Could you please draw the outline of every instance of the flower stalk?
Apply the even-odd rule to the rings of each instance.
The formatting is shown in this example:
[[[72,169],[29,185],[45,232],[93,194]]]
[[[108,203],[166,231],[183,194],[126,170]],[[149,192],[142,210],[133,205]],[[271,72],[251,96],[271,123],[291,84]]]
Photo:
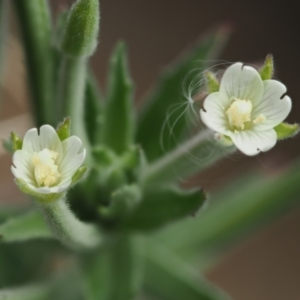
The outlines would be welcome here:
[[[231,145],[226,146],[222,143],[214,141],[215,139],[215,134],[210,130],[206,130],[199,133],[176,149],[154,162],[145,173],[143,178],[144,184],[158,184],[161,182],[166,183],[176,181],[180,179],[184,179],[202,170],[215,162],[221,158],[235,151],[235,147]]]
[[[70,209],[64,197],[56,201],[50,203],[37,205],[44,216],[54,236],[58,239],[65,245],[73,250],[78,251],[90,250],[99,246],[101,242],[101,236],[99,231],[96,226],[82,222],[76,217]]]

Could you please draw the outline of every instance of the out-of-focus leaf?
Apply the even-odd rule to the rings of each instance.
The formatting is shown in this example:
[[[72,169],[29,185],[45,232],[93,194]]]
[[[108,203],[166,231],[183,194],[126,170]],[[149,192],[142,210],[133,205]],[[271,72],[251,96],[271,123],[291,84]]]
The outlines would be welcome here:
[[[94,145],[100,142],[100,138],[101,128],[103,120],[103,98],[98,87],[96,80],[90,70],[87,75],[85,93],[85,102],[84,115],[86,130],[90,141],[92,145]]]
[[[132,95],[133,86],[128,71],[126,53],[125,45],[121,42],[116,48],[113,54],[111,61],[108,86],[108,90],[106,98],[105,117],[102,128],[102,133],[101,137],[103,144],[113,149],[116,153],[121,154],[128,149],[130,145],[132,145],[134,137],[134,117],[133,94]]]
[[[44,221],[41,215],[38,211],[31,211],[31,212],[14,217],[9,219],[4,223],[0,225],[0,242],[20,242],[25,241],[30,239],[49,238],[53,238],[51,233]]]
[[[28,77],[30,81],[30,85],[32,94],[32,106],[34,113],[36,124],[39,127],[45,124],[49,124],[55,127],[55,105],[53,105],[54,82],[54,52],[52,47],[51,22],[49,6],[47,0],[13,0],[17,13],[17,15],[24,42],[27,63],[28,65]]]
[[[177,256],[166,248],[150,239],[146,246],[147,251],[144,256],[145,262],[145,274],[144,287],[146,291],[156,299],[163,300],[181,300],[185,299],[192,300],[226,300],[231,299],[226,295],[203,278],[198,275],[197,272],[187,265]]]
[[[93,300],[125,300],[134,299],[141,280],[139,256],[135,252],[136,243],[126,236],[122,236],[117,238],[111,245],[103,248],[97,253],[83,257],[82,264],[86,299]]]
[[[9,289],[0,289],[0,299],[7,300],[49,300],[49,286],[45,285],[31,285],[33,286],[16,287]]]
[[[145,104],[142,110],[139,118],[137,136],[137,142],[142,145],[147,157],[151,161],[156,159],[165,152],[161,147],[160,142],[160,135],[166,151],[172,150],[178,143],[178,141],[187,128],[187,124],[184,114],[187,104],[183,96],[183,88],[190,89],[191,83],[198,84],[195,79],[208,65],[210,60],[215,58],[223,46],[228,36],[229,31],[222,27],[213,31],[200,40],[196,47],[190,52],[183,56],[177,63],[172,66],[162,75],[160,80],[148,97],[144,101]],[[169,128],[166,128],[162,134],[163,127],[168,116],[168,122],[173,127],[171,134]],[[190,73],[197,68],[197,74]],[[168,111],[172,113],[167,116]],[[173,111],[169,111],[173,107]],[[200,80],[200,77],[196,79]]]
[[[206,197],[204,192],[201,190],[193,190],[187,191],[176,188],[165,187],[167,188],[153,189],[145,191],[142,200],[125,224],[126,227],[137,230],[149,230],[156,229],[170,222],[189,216],[194,215],[204,203]]]
[[[259,176],[255,176],[255,179],[250,180],[247,177],[244,184],[235,183],[229,193],[219,192],[212,200],[213,204],[204,212],[196,218],[170,226],[163,231],[156,233],[155,237],[162,242],[185,258],[190,259],[197,258],[205,264],[201,259],[210,256],[217,256],[226,249],[234,242],[244,239],[256,229],[269,221],[273,218],[281,215],[293,206],[299,204],[300,184],[300,167],[298,163],[289,171],[275,178],[264,179]]]

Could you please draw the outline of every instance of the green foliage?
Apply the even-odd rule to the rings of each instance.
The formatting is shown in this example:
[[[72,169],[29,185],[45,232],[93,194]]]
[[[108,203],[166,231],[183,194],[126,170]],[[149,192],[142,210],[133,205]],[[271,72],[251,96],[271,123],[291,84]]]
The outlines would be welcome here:
[[[137,230],[149,230],[156,229],[170,222],[186,217],[195,215],[199,209],[204,203],[206,196],[202,190],[197,190],[185,191],[173,187],[171,188],[167,187],[163,189],[153,189],[145,191],[142,200],[128,220],[125,224],[126,227]]]
[[[133,101],[133,97],[132,93],[133,87],[128,71],[125,45],[121,42],[116,48],[112,57],[111,60],[106,100],[104,119],[102,126],[102,143],[115,151],[116,153],[121,154],[128,149],[133,142],[134,134],[134,124]]]
[[[51,32],[52,32],[49,8],[47,0],[12,0],[16,10],[24,43],[25,53],[28,69],[28,75],[31,93],[32,107],[36,124],[38,128],[44,124],[49,124],[55,127],[55,113],[54,96],[54,52],[52,46],[52,39]]]
[[[99,0],[78,0],[71,9],[68,15],[68,19],[66,23],[66,26],[62,40],[61,48],[64,53],[76,57],[87,57],[92,55],[96,47],[99,29]]]
[[[144,106],[139,116],[139,120],[137,128],[137,141],[143,148],[149,161],[153,161],[162,155],[164,151],[161,147],[160,142],[160,137],[166,149],[165,151],[172,150],[179,143],[182,136],[186,131],[188,125],[185,120],[184,113],[187,104],[182,95],[183,89],[188,89],[192,81],[199,74],[208,66],[207,62],[215,57],[223,46],[224,42],[227,38],[228,33],[220,28],[204,36],[190,52],[185,54],[183,57],[164,72],[152,91],[144,101]],[[191,74],[191,70],[197,70],[197,75]],[[170,133],[170,128],[163,126],[169,126],[172,128]],[[164,124],[167,120],[168,124]]]
[[[0,242],[20,242],[25,241],[29,239],[46,238],[51,238],[52,236],[42,217],[38,211],[33,211],[26,214],[22,214],[18,217],[10,218],[4,223],[0,225]]]
[[[22,149],[23,141],[21,137],[15,132],[12,132],[11,135],[11,139],[13,151],[16,151]]]
[[[100,92],[96,80],[90,70],[87,75],[85,91],[85,98],[84,117],[85,125],[89,140],[91,144],[99,144],[100,140],[101,129],[104,117],[104,108],[103,97]]]
[[[154,299],[165,300],[180,300],[184,299],[195,300],[229,300],[230,298],[212,285],[203,278],[201,278],[193,268],[186,264],[177,256],[166,248],[152,241],[147,244],[147,252],[144,257],[145,261],[145,280],[144,284],[147,292],[155,297]]]

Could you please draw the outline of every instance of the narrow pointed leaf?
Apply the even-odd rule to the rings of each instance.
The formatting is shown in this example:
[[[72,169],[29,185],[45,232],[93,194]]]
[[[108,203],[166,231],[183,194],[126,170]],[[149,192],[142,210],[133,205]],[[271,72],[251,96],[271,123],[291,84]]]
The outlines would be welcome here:
[[[166,245],[187,259],[202,258],[201,264],[206,265],[207,257],[216,258],[229,247],[232,243],[243,240],[255,230],[279,216],[283,214],[293,207],[299,206],[300,180],[300,167],[298,162],[291,170],[276,178],[272,178],[264,179],[260,176],[250,179],[249,177],[244,178],[242,182],[235,183],[228,192],[221,190],[212,200],[213,205],[207,208],[200,217],[190,221],[182,222],[169,227],[155,235],[158,240],[166,243]]]
[[[164,188],[159,189],[153,189],[145,191],[145,193],[140,203],[135,210],[132,215],[127,221],[125,226],[132,229],[139,230],[149,230],[156,229],[168,223],[176,220],[194,215],[204,203],[206,196],[202,190],[197,190],[187,191],[176,188]]]
[[[144,287],[149,294],[160,300],[181,300],[185,299],[192,300],[229,300],[230,298],[203,278],[198,275],[197,272],[187,265],[177,256],[166,248],[152,241],[147,244],[147,252],[145,255],[145,274]]]
[[[32,107],[34,111],[34,116],[37,126],[39,127],[44,124],[49,124],[55,127],[55,111],[53,91],[54,91],[54,52],[52,47],[51,24],[50,12],[47,0],[13,0],[17,13],[17,15],[24,42],[26,59],[28,67],[28,75],[32,97]]]
[[[103,104],[103,97],[100,92],[97,84],[96,79],[90,71],[87,75],[85,91],[85,102],[84,115],[86,130],[90,141],[92,145],[99,143],[101,139],[101,125],[102,127],[104,109]]]
[[[215,75],[211,72],[210,71],[206,71],[205,73],[207,84],[207,90],[209,94],[214,92],[218,92],[220,88],[220,84],[218,80]]]
[[[134,133],[134,117],[133,94],[132,95],[133,87],[128,71],[125,45],[121,42],[116,48],[111,60],[108,86],[108,90],[106,98],[105,119],[103,124],[102,139],[103,144],[112,148],[116,152],[120,154],[127,150],[129,146],[133,143]]]
[[[165,71],[162,75],[158,83],[146,99],[144,99],[144,106],[139,117],[137,137],[137,142],[142,145],[148,159],[151,161],[161,156],[164,152],[160,144],[160,136],[167,151],[173,149],[180,139],[187,128],[184,112],[187,106],[186,100],[183,96],[183,89],[188,89],[191,83],[198,84],[197,79],[202,71],[207,67],[210,60],[215,58],[223,46],[229,32],[222,27],[210,33],[200,40],[195,49],[186,54],[176,63]],[[163,128],[167,117],[168,124],[172,127],[172,133],[168,127]],[[197,73],[190,73],[196,69]],[[170,135],[175,136],[175,138],[170,137]]]
[[[44,238],[53,238],[51,233],[41,215],[37,211],[33,211],[26,214],[23,214],[17,217],[11,218],[7,221],[0,225],[0,242],[20,242],[28,240]]]

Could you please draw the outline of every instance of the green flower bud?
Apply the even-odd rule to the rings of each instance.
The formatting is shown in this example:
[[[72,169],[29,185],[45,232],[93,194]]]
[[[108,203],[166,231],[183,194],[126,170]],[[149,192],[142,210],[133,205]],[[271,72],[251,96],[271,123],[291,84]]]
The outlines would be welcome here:
[[[92,55],[96,47],[99,28],[99,0],[78,0],[73,6],[69,14],[62,40],[61,49],[65,54],[75,57],[87,57]]]

